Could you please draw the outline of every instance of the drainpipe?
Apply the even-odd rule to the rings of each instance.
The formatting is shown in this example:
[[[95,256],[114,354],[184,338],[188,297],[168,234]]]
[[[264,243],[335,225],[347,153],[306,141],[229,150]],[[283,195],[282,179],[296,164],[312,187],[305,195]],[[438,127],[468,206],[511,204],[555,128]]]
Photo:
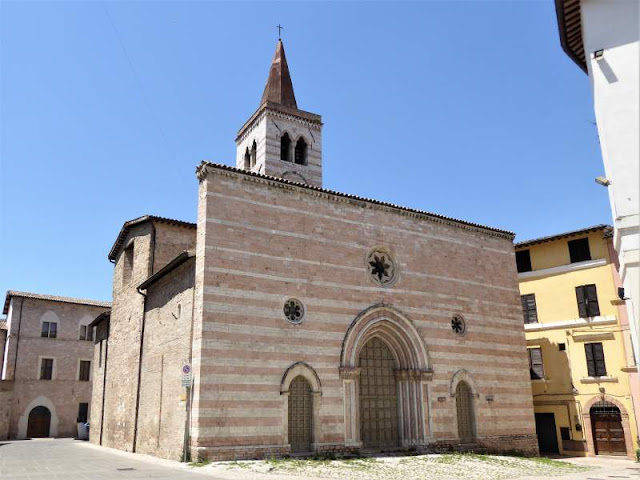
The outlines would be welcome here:
[[[135,453],[136,451],[138,428],[139,411],[141,391],[141,381],[142,363],[143,347],[146,318],[146,305],[147,295],[137,288],[138,293],[143,296],[143,304],[141,328],[141,332],[139,352],[138,365],[137,384],[136,403],[135,407],[134,428],[133,437],[132,452]]]
[[[191,460],[191,451],[190,447],[191,435],[190,431],[191,427],[192,399],[193,382],[191,387],[187,387],[185,430],[183,449],[183,462],[187,462]],[[193,357],[193,337],[195,313],[195,280],[192,295],[192,307],[190,331],[189,352],[189,364],[193,367],[192,363]],[[193,372],[192,377],[193,379]]]
[[[21,322],[23,308],[24,298],[21,298],[20,307],[20,312],[18,322],[18,329],[16,339],[16,349],[14,363],[13,380],[17,379],[16,378],[17,367],[18,357],[19,343],[19,339],[21,330],[22,320]]]
[[[107,375],[108,351],[109,342],[110,326],[110,317],[107,326],[105,346],[104,370],[103,375],[103,391],[101,403],[102,403],[101,411],[100,430],[99,441],[99,445],[102,445],[103,441],[104,420],[105,400],[106,395]]]

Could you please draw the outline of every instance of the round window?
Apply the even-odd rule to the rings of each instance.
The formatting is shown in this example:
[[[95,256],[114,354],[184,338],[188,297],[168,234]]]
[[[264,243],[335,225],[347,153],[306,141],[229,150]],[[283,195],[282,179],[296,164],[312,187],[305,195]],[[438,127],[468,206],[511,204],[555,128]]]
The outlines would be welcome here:
[[[466,326],[465,321],[462,315],[458,314],[457,314],[452,317],[451,323],[451,327],[453,332],[459,335],[463,335],[466,331]]]
[[[390,286],[395,281],[397,274],[397,268],[394,260],[390,253],[384,249],[376,248],[370,251],[366,259],[366,265],[369,276],[374,282],[384,286]]]
[[[305,311],[304,306],[300,300],[296,299],[288,299],[284,304],[283,308],[283,312],[288,321],[295,324],[298,324],[302,322],[304,317]]]

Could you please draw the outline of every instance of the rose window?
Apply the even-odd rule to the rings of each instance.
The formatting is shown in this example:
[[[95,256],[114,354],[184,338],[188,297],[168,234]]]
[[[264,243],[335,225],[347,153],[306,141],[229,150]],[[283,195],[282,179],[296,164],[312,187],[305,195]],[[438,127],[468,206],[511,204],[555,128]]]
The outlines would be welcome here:
[[[301,323],[303,319],[305,313],[303,303],[296,299],[289,299],[284,303],[283,310],[285,317],[292,323]]]
[[[366,263],[367,265],[369,276],[376,282],[382,285],[389,285],[394,280],[396,271],[395,263],[389,253],[385,252],[386,251],[376,249],[369,253]]]
[[[463,335],[466,331],[466,327],[464,318],[460,315],[454,315],[451,321],[451,327],[453,332],[459,335]]]

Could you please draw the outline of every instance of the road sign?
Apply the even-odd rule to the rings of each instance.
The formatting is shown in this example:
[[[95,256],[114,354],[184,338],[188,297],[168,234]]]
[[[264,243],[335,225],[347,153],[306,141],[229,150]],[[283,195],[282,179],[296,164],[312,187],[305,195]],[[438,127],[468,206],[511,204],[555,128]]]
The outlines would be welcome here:
[[[192,369],[190,364],[186,363],[184,363],[182,369],[182,386],[187,387],[191,387],[192,385]]]

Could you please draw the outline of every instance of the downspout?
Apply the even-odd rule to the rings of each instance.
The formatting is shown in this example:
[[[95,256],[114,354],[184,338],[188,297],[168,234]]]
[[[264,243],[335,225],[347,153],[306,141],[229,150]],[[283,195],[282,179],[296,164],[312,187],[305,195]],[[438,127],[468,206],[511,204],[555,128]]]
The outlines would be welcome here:
[[[191,451],[190,447],[191,439],[191,422],[193,390],[193,382],[192,386],[188,388],[187,405],[187,409],[185,423],[185,430],[183,450],[183,462],[187,462],[191,460]],[[193,367],[192,363],[193,357],[193,338],[195,314],[195,279],[192,294],[192,307],[190,331],[189,352],[188,360],[193,372]]]
[[[141,328],[141,332],[138,363],[137,386],[136,401],[134,423],[134,427],[132,447],[132,452],[135,453],[137,440],[140,399],[141,393],[141,383],[142,361],[144,337],[146,314],[146,305],[147,295],[137,288],[138,293],[143,296],[143,306]]]
[[[104,421],[105,399],[106,395],[107,375],[108,353],[109,340],[110,328],[110,316],[109,321],[107,325],[107,332],[105,346],[104,370],[103,375],[103,388],[101,412],[100,428],[99,445],[102,445],[103,439]]]
[[[135,412],[134,421],[134,428],[132,446],[132,453],[136,452],[138,429],[139,412],[141,391],[141,381],[142,363],[144,336],[146,319],[146,305],[147,295],[141,291],[139,287],[136,289],[139,294],[143,296],[143,304],[139,353],[138,364],[137,387]],[[153,220],[151,223],[152,230],[150,244],[150,255],[148,271],[148,276],[147,278],[153,274],[156,242],[156,229]]]
[[[17,368],[18,357],[19,345],[19,339],[21,330],[22,320],[21,322],[22,317],[24,298],[21,298],[20,307],[19,321],[18,326],[18,330],[16,340],[16,352],[14,362],[13,380],[17,379],[16,378]]]

